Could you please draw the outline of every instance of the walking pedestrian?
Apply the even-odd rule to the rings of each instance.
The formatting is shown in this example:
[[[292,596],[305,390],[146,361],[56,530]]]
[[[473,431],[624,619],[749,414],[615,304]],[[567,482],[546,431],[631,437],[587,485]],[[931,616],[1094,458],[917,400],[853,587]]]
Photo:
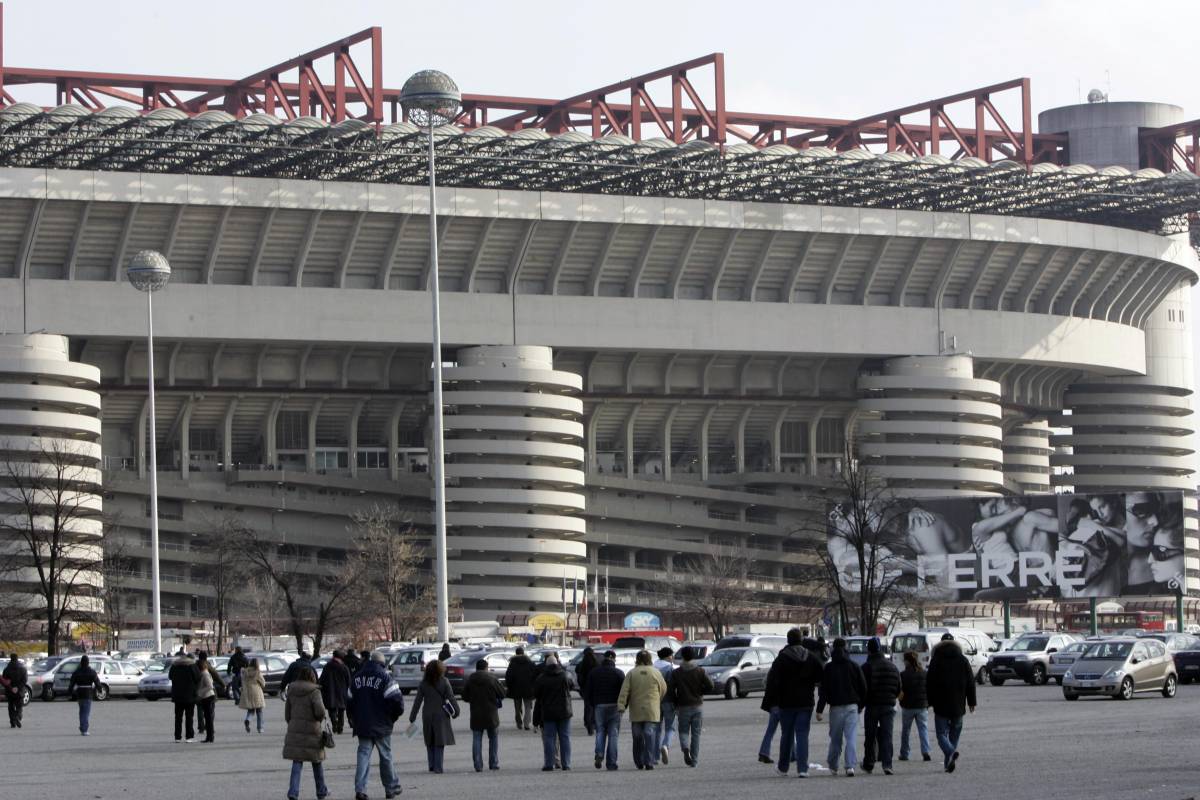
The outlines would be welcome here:
[[[918,735],[920,751],[925,762],[931,760],[928,732],[926,674],[915,651],[909,650],[903,654],[905,668],[901,673],[901,690],[900,701],[902,720],[902,731],[899,761],[909,761],[910,747],[910,729],[915,722]]]
[[[800,628],[791,628],[787,634],[787,644],[775,658],[768,673],[761,707],[769,712],[777,708],[781,736],[777,772],[786,776],[794,759],[800,779],[808,777],[808,740],[814,704],[814,692],[823,675],[821,662],[804,644]]]
[[[350,672],[351,676],[359,670],[363,663],[352,646],[346,652],[344,660],[344,664]]]
[[[95,688],[98,682],[97,674],[90,665],[88,655],[83,655],[76,670],[71,675],[68,688],[68,696],[76,700],[78,704],[78,713],[79,729],[82,736],[89,736],[90,716]]]
[[[823,709],[828,705],[830,709],[829,734],[830,741],[827,760],[832,775],[837,775],[838,762],[844,748],[844,774],[848,777],[853,777],[857,759],[855,747],[855,740],[859,714],[865,706],[867,687],[861,668],[848,657],[846,641],[840,637],[834,640],[830,661],[824,665],[817,707],[817,720],[821,721]]]
[[[885,775],[893,775],[893,737],[896,703],[901,690],[901,680],[898,670],[888,657],[882,653],[882,646],[878,637],[872,637],[867,644],[868,657],[862,669],[867,688],[866,704],[864,718],[864,756],[862,766],[866,773],[871,774],[877,759],[881,764]]]
[[[263,734],[264,726],[265,692],[265,679],[262,674],[258,659],[254,658],[242,669],[240,676],[242,685],[240,697],[237,704],[239,708],[245,710],[244,725],[246,733],[250,733],[250,721],[252,716],[256,718],[256,727],[259,734]]]
[[[946,633],[932,652],[926,676],[926,687],[929,704],[934,710],[937,741],[944,755],[944,768],[947,773],[954,772],[960,756],[958,746],[966,712],[975,712],[977,699],[974,677],[971,666],[952,634]]]
[[[479,659],[476,663],[476,671],[466,679],[462,693],[463,700],[470,706],[470,728],[472,732],[472,753],[473,765],[477,773],[483,770],[482,741],[485,732],[488,739],[488,766],[490,770],[499,770],[499,710],[502,706],[505,691],[497,677],[489,671],[486,659]]]
[[[615,665],[616,652],[608,650],[599,665],[590,671],[584,693],[585,703],[590,703],[594,710],[596,723],[594,765],[597,770],[604,764],[608,770],[618,770],[618,741],[621,714],[617,709],[617,704],[625,677],[624,673]]]
[[[668,764],[670,747],[673,735],[676,714],[675,707],[669,691],[664,696],[660,706],[660,719],[656,731],[656,737],[658,745],[653,761],[656,766],[661,761],[664,765]],[[654,668],[658,670],[666,683],[669,683],[669,677],[674,669],[674,664],[672,660],[674,653],[670,647],[664,646],[657,651],[658,658],[653,662]]]
[[[200,651],[197,655],[197,666],[200,676],[197,692],[197,703],[199,723],[199,732],[206,734],[202,742],[209,743],[214,742],[214,720],[217,692],[225,688],[215,668],[209,662],[206,651]]]
[[[333,651],[332,656],[323,669],[319,681],[322,693],[322,698],[326,709],[329,713],[333,733],[338,735],[343,734],[348,692],[351,674],[344,661],[344,652],[339,649]]]
[[[686,646],[681,649],[682,664],[671,672],[668,682],[668,693],[672,698],[679,725],[679,742],[685,764],[691,768],[698,765],[703,717],[703,708],[704,695],[714,691],[713,683],[705,671],[695,662],[695,652],[692,647]]]
[[[584,700],[584,726],[589,736],[594,735],[596,730],[595,711],[594,707],[587,699],[586,685],[588,676],[592,670],[599,666],[599,661],[592,647],[588,646],[584,648],[579,664],[574,668],[579,691]]]
[[[327,715],[313,669],[308,665],[297,670],[297,674],[288,691],[285,707],[286,734],[282,754],[284,759],[292,762],[287,800],[298,800],[304,763],[311,763],[317,798],[321,800],[329,794],[322,763],[325,758],[325,751],[322,741],[322,722]]]
[[[241,692],[241,671],[247,666],[248,662],[247,658],[241,646],[236,646],[226,665],[226,674],[230,679],[230,697],[236,703],[240,700]]]
[[[758,756],[758,762],[766,764],[775,764],[770,754],[773,744],[774,737],[779,725],[780,716],[778,706],[767,709],[769,715],[766,729],[760,744]]]
[[[7,708],[11,728],[22,728],[24,693],[29,680],[27,670],[18,658],[17,654],[14,650],[10,655],[9,663],[5,666],[2,677],[7,695]]]
[[[452,655],[450,647],[448,643],[443,643],[438,655],[438,661],[445,661],[450,659]]]
[[[301,651],[297,660],[288,665],[281,680],[279,691],[281,696],[285,696],[286,691],[289,684],[296,679],[300,669],[307,666],[311,668],[311,658],[307,652]]]
[[[171,684],[171,695],[174,708],[174,738],[176,742],[183,740],[190,744],[195,741],[194,724],[195,711],[201,676],[195,659],[181,649],[170,667],[168,674]]]
[[[418,712],[421,712],[422,730],[427,751],[428,769],[430,773],[443,774],[445,747],[455,745],[455,740],[451,720],[459,717],[460,709],[454,697],[453,690],[445,676],[444,661],[436,660],[426,664],[423,678],[416,690],[414,703],[410,716],[410,722],[415,722]]]
[[[634,669],[625,677],[618,700],[617,709],[623,713],[628,707],[633,737],[633,754],[636,767],[640,770],[654,770],[654,755],[657,750],[657,730],[661,715],[661,703],[666,693],[666,684],[660,672],[653,667],[653,658],[649,652],[643,650],[637,654]]]
[[[571,770],[570,721],[573,714],[570,684],[563,669],[554,655],[548,655],[545,660],[542,672],[534,683],[533,691],[534,703],[532,718],[533,725],[541,728],[544,760],[543,771],[553,771],[555,767],[555,751],[557,746],[562,771]]]
[[[518,646],[506,669],[505,680],[508,697],[514,701],[515,719],[517,729],[532,730],[532,713],[534,693],[535,667],[532,660],[524,652],[524,648]]]
[[[351,682],[349,708],[354,724],[354,734],[359,739],[356,757],[355,786],[355,800],[369,800],[366,790],[372,750],[379,750],[379,771],[386,798],[394,798],[402,792],[392,759],[391,736],[395,722],[404,712],[403,696],[387,671],[384,658],[380,652],[366,661],[354,675]]]

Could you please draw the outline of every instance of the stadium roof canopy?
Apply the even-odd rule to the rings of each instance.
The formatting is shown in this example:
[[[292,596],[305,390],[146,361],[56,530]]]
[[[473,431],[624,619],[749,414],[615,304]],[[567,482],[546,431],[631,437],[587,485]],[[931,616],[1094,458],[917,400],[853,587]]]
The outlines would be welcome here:
[[[663,137],[636,141],[617,133],[595,139],[575,130],[555,135],[533,128],[509,132],[488,126],[467,130],[447,125],[435,131],[440,186],[474,187],[988,213],[1085,221],[1146,230],[1183,229],[1180,216],[1200,210],[1200,177],[1185,170],[1164,175],[1160,170],[1036,164],[1029,170],[1012,160],[993,161],[857,149],[795,148],[782,143],[761,148],[745,143],[722,147],[697,139],[677,144]],[[265,113],[238,118],[217,109],[193,115],[165,107],[144,113],[118,105],[94,113],[74,104],[48,110],[20,102],[0,110],[0,166],[150,172],[417,184],[427,182],[425,134],[408,121],[377,127],[353,118],[333,124],[312,116],[283,121]]]

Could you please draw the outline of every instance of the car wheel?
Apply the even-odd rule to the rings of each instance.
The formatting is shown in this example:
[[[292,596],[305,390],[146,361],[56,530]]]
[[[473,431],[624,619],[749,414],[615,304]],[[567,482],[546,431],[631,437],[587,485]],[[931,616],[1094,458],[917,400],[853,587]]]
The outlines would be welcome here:
[[[984,685],[985,681],[986,681],[988,676],[986,667],[980,667],[976,675],[976,683],[979,685]]]
[[[1045,666],[1037,663],[1033,668],[1030,684],[1037,686],[1045,685],[1047,681],[1047,675]]]
[[[103,684],[98,684],[94,691],[94,698],[98,701],[103,701],[108,699],[109,695],[109,687]]]
[[[1177,689],[1177,679],[1175,675],[1168,675],[1164,684],[1162,691],[1163,698],[1172,698],[1176,695]]]
[[[1005,681],[1004,679],[996,677],[990,677],[989,681],[992,686],[998,687],[1003,685]]]
[[[55,697],[54,691],[52,686],[43,686],[41,694],[41,699],[44,701],[53,701]]]
[[[1063,678],[1060,676],[1056,676],[1054,679],[1057,685],[1061,686],[1063,682]]]
[[[737,679],[730,679],[726,684],[724,692],[725,699],[731,700],[738,696],[739,685]]]
[[[26,686],[22,688],[22,706],[28,706],[32,701],[32,691],[30,687]]]
[[[1077,701],[1079,697],[1078,693],[1071,691],[1067,689],[1064,689],[1063,692],[1064,699],[1071,701]]]
[[[1125,677],[1121,684],[1120,689],[1116,697],[1121,700],[1131,700],[1134,694],[1134,683],[1132,677]]]

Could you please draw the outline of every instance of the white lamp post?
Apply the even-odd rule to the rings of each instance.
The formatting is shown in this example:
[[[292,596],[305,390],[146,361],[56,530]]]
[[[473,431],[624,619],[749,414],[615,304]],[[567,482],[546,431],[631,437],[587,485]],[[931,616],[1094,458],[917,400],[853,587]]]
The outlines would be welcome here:
[[[127,268],[127,276],[131,284],[138,290],[146,293],[147,305],[148,407],[149,433],[150,487],[153,628],[156,653],[162,653],[161,597],[159,547],[155,405],[152,293],[165,287],[169,282],[171,271],[168,261],[161,253],[151,250],[142,250],[134,255]],[[138,446],[146,446],[144,441]]]
[[[441,334],[440,327],[440,303],[437,246],[434,128],[452,121],[461,107],[461,96],[457,86],[447,75],[435,70],[426,70],[413,74],[401,88],[400,101],[410,120],[428,132],[429,206],[429,225],[432,315],[433,395],[433,448],[431,470],[434,486],[436,569],[437,624],[439,641],[447,641],[449,632],[445,496]]]

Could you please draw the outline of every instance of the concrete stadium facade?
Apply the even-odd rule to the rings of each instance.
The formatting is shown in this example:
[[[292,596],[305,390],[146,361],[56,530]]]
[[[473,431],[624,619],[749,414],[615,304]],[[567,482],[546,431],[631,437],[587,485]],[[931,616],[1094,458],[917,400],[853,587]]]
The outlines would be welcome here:
[[[752,584],[764,607],[809,603],[800,580],[812,547],[792,536],[851,442],[859,457],[906,495],[932,495],[1144,488],[1188,491],[1188,589],[1200,589],[1196,520],[1190,290],[1200,266],[1186,233],[1169,235],[1031,216],[449,187],[438,193],[445,374],[450,579],[468,618],[559,610],[565,603],[563,585],[605,574],[616,611],[657,606],[660,587],[688,556],[711,547],[736,548],[754,560]],[[431,518],[427,458],[430,328],[427,190],[409,185],[0,167],[0,331],[46,331],[69,338],[71,359],[99,370],[105,505],[134,536],[134,555],[148,565],[146,357],[142,298],[124,282],[124,263],[140,248],[160,249],[173,264],[172,284],[156,297],[159,482],[165,613],[168,619],[201,619],[212,605],[203,559],[190,544],[230,512],[305,553],[314,571],[333,568],[346,545],[350,514],[373,502],[397,502],[424,528]],[[130,618],[146,618],[149,566],[131,580]]]

